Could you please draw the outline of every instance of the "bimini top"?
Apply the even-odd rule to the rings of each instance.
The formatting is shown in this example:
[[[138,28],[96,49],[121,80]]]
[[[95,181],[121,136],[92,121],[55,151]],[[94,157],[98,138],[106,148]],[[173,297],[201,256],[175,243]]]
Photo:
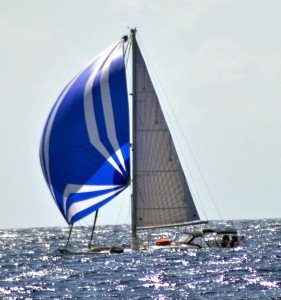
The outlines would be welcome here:
[[[221,228],[209,229],[207,228],[202,230],[203,234],[209,233],[226,234],[237,234],[237,230],[233,228]]]

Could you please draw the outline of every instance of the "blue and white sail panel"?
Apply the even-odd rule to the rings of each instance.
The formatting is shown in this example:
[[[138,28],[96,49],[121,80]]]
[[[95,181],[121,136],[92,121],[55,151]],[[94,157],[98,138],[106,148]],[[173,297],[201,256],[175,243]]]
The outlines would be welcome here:
[[[103,51],[76,76],[64,89],[51,111],[46,123],[43,133],[40,148],[40,160],[45,179],[60,210],[67,222],[71,224],[83,218],[99,208],[118,195],[121,191],[127,187],[130,177],[129,115],[124,56],[124,42],[120,41]]]
[[[85,186],[80,187],[75,185],[68,185],[66,188],[63,199],[64,201],[64,212],[68,217],[68,222],[75,222],[86,216],[94,211],[98,209],[125,189],[125,187],[116,185],[114,186],[101,186],[97,185],[89,186]]]

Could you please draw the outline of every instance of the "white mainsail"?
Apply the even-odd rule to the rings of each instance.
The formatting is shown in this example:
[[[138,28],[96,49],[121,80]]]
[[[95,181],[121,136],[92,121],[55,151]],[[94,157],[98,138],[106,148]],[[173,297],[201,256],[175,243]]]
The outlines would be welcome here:
[[[133,129],[134,140],[133,149],[133,154],[134,168],[133,173],[134,193],[133,197],[135,213],[133,213],[133,222],[137,228],[149,228],[162,227],[192,223],[197,223],[200,218],[197,211],[181,165],[168,127],[145,63],[136,40],[133,46],[134,51],[133,58],[135,66],[133,69],[135,73],[133,81],[135,85],[134,90],[134,103],[135,107],[133,117],[135,118]]]

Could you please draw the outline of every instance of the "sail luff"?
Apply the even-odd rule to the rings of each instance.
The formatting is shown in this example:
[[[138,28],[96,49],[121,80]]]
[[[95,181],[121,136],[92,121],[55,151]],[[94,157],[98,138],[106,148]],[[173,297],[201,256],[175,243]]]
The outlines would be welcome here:
[[[132,176],[133,180],[132,189],[132,203],[131,207],[132,211],[132,233],[131,248],[134,250],[138,249],[137,228],[137,211],[136,194],[137,196],[136,187],[137,178],[136,173],[136,157],[137,153],[136,140],[136,103],[137,99],[136,84],[136,50],[135,52],[136,46],[136,29],[131,29],[132,45],[132,90],[133,88],[132,95],[132,101],[133,105],[132,110],[132,137],[133,141],[132,156],[132,160],[133,164],[132,169]]]

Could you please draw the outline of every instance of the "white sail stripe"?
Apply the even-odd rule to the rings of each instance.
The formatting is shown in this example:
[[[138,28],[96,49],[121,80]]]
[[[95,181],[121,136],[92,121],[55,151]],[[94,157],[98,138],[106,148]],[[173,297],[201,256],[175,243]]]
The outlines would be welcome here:
[[[49,183],[50,190],[54,199],[56,199],[55,196],[50,177],[49,155],[49,142],[51,131],[55,117],[60,106],[65,96],[73,85],[80,74],[84,72],[94,61],[98,59],[101,54],[99,54],[87,64],[82,69],[72,80],[61,95],[55,105],[49,119],[48,125],[47,125],[45,138],[43,142],[44,144],[44,156],[46,171],[47,180]],[[111,47],[108,47],[105,51],[112,49],[112,45]]]
[[[117,138],[115,123],[114,116],[112,100],[110,89],[109,80],[109,74],[111,62],[120,55],[119,51],[123,48],[119,48],[119,50],[114,51],[111,56],[106,62],[103,68],[100,81],[102,105],[105,119],[105,123],[106,127],[107,135],[112,146],[115,152],[118,152],[117,156],[119,161],[126,172],[126,170],[124,159],[121,151],[117,151],[120,147]]]
[[[127,173],[127,169],[126,168],[124,159],[121,149],[118,149],[116,153],[117,156],[119,160],[122,165],[122,166]]]
[[[71,205],[69,209],[68,216],[68,222],[70,222],[73,216],[78,213],[81,212],[86,209],[91,207],[91,206],[95,205],[104,200],[105,200],[121,191],[122,190],[126,188],[124,187],[122,187],[112,192],[108,193],[107,194],[95,197],[82,201],[76,202]]]
[[[100,139],[99,133],[95,116],[95,111],[93,98],[92,91],[92,87],[100,69],[109,56],[115,49],[120,42],[114,44],[113,48],[111,48],[109,52],[104,52],[99,59],[95,68],[94,72],[92,73],[85,86],[84,95],[84,110],[86,122],[87,129],[89,137],[91,143],[112,165],[119,173],[123,175],[120,169],[116,163],[111,157],[109,160],[110,154],[102,143]]]
[[[111,189],[119,187],[119,185],[82,185],[72,184],[68,184],[65,189],[63,195],[63,202],[64,212],[66,215],[66,205],[68,198],[70,194],[78,193],[82,193],[99,191]]]
[[[108,163],[109,161],[113,167],[114,166],[116,170],[118,170],[121,175],[124,175],[115,161],[112,157],[109,157],[108,159]]]

